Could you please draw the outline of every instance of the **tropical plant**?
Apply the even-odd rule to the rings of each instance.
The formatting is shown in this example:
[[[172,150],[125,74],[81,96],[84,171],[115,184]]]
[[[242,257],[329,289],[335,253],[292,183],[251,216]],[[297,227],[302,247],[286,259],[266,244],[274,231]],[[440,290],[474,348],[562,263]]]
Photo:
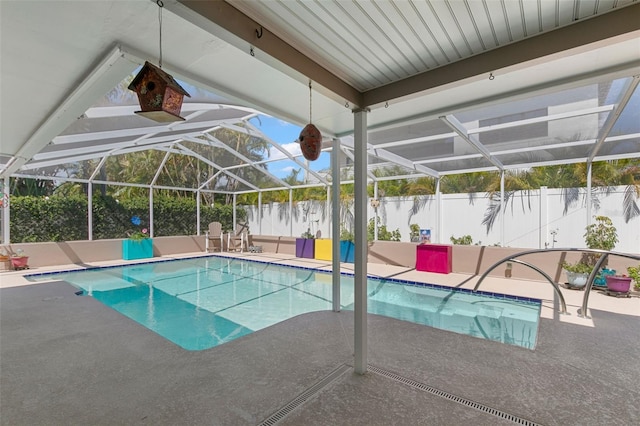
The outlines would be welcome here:
[[[314,239],[315,237],[313,233],[312,234],[308,228],[306,231],[301,234],[301,238],[306,239]]]
[[[605,216],[595,216],[595,222],[587,226],[584,236],[586,245],[589,249],[596,249],[609,251],[613,249],[618,241],[617,235],[617,231],[610,218]],[[597,253],[584,253],[581,261],[593,267],[597,262],[601,255]],[[601,266],[606,266],[606,261],[605,263]]]
[[[341,227],[340,236],[340,240],[343,241],[349,241],[354,242],[354,233],[344,227]]]
[[[587,247],[591,249],[597,249],[609,251],[613,249],[618,241],[617,231],[610,218],[606,216],[595,216],[595,222],[587,226],[584,236]]]
[[[616,228],[609,217],[603,216],[595,216],[595,222],[587,226],[584,236],[586,245],[589,249],[596,249],[609,251],[613,249],[618,241]],[[565,262],[561,265],[565,270],[572,272],[591,273],[601,255],[598,253],[583,253],[579,261],[572,264]],[[606,262],[601,265],[606,267]]]
[[[420,229],[419,225],[414,223],[415,224],[410,224],[409,229],[410,227],[410,240],[411,242],[415,242],[419,241],[420,233]]]
[[[635,267],[631,266],[627,268],[627,270],[628,276],[632,278],[634,282],[634,287],[635,289],[640,291],[640,263],[639,265]]]
[[[385,225],[381,224],[381,220],[380,217],[377,217],[378,227],[378,240],[383,241],[401,241],[401,235],[399,229],[393,231],[389,231]],[[367,230],[368,241],[373,241],[375,236],[375,223],[374,218],[371,218],[368,223]]]
[[[455,245],[471,245],[473,242],[471,235],[465,235],[458,238],[457,238],[453,236],[450,237],[450,241]]]
[[[594,267],[583,262],[569,263],[565,261],[562,264],[562,268],[567,271],[576,273],[585,274],[590,274]]]

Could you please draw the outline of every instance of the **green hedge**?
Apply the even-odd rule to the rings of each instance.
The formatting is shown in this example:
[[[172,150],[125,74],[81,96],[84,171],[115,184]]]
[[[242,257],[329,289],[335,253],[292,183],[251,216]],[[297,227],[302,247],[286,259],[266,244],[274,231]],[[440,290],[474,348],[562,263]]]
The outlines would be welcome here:
[[[52,197],[12,196],[10,202],[10,211],[11,242],[39,242],[88,240],[88,198],[79,196]],[[126,238],[128,234],[136,230],[149,227],[149,199],[140,197],[117,202],[113,197],[96,195],[93,199],[93,239]],[[162,197],[154,199],[154,236],[196,235],[197,206],[194,199]],[[210,222],[218,221],[222,223],[225,230],[232,230],[233,210],[231,205],[201,206],[201,234],[206,231]],[[236,212],[238,222],[246,221],[246,211],[239,207]],[[138,228],[131,223],[132,216],[138,216],[142,223]]]

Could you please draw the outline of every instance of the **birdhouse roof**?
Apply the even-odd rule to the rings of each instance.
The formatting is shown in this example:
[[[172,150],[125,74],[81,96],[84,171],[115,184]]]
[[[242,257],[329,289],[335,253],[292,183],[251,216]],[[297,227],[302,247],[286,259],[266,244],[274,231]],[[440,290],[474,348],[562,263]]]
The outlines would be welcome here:
[[[190,97],[189,93],[179,85],[175,79],[169,74],[164,71],[160,68],[154,65],[147,61],[146,60],[143,67],[133,80],[128,87],[130,90],[134,90],[143,77],[147,73],[151,71],[155,72],[167,85],[180,93],[186,96]]]

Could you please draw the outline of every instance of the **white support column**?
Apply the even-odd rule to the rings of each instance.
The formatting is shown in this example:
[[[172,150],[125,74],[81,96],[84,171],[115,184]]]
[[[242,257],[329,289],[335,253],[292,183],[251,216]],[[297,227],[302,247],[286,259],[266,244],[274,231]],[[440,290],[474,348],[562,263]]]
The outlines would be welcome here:
[[[441,182],[441,178],[436,178],[436,191],[435,195],[436,199],[436,222],[435,239],[432,234],[432,237],[436,243],[441,244],[443,243],[442,234],[443,217],[442,212],[442,205]]]
[[[504,174],[505,176],[504,170],[501,170],[500,175],[500,190],[501,194],[500,217],[500,244],[503,248],[505,245],[505,216],[504,212],[505,208],[505,189]]]
[[[262,236],[262,192],[258,192],[258,210],[257,214],[258,222],[258,234]]]
[[[196,231],[196,235],[200,236],[201,234],[201,192],[197,190],[196,195],[197,195],[196,202],[196,225],[197,229]]]
[[[539,227],[539,247],[540,249],[549,247],[549,230],[548,207],[548,186],[540,186],[540,198]]]
[[[327,198],[326,202],[327,202],[326,206],[329,207],[331,204],[331,188],[328,184],[326,187]],[[326,236],[332,236],[332,231],[334,228],[332,225],[332,220],[328,220],[327,223],[327,231]]]
[[[6,176],[3,182],[3,194],[4,198],[2,206],[2,230],[3,244],[10,244],[10,182],[10,178]]]
[[[332,308],[335,313],[341,311],[340,301],[341,297],[340,288],[341,275],[340,274],[340,249],[339,245],[340,235],[340,166],[339,158],[340,152],[340,143],[339,139],[333,139],[331,155],[331,169],[333,190],[331,192],[332,199],[331,206],[332,240],[333,238],[332,257]]]
[[[237,212],[236,208],[237,204],[237,194],[233,194],[233,216],[232,221],[233,219],[232,226],[232,232],[235,232],[236,226],[237,228]]]
[[[90,180],[87,185],[87,198],[88,196],[87,202],[88,208],[87,212],[88,228],[88,240],[91,241],[93,240],[93,184]]]
[[[374,209],[374,241],[378,241],[378,204]],[[378,195],[378,181],[374,181],[374,200],[379,200]]]
[[[292,195],[293,190],[291,188],[289,191],[289,209],[290,229],[290,237],[294,236],[293,235],[293,193]]]
[[[588,161],[587,164],[587,185],[586,204],[587,226],[592,223],[592,196],[591,198],[592,190],[592,162]]]
[[[149,189],[149,237],[153,239],[154,233],[154,223],[153,219],[154,215],[153,202],[153,190],[151,186]]]
[[[367,191],[367,110],[354,110],[354,134],[355,158],[354,179],[355,219],[355,254],[354,265],[355,269],[354,284],[354,333],[355,337],[354,352],[354,369],[357,374],[365,374],[367,370],[368,349],[367,344],[368,339],[367,314],[367,231],[367,206],[368,202]]]

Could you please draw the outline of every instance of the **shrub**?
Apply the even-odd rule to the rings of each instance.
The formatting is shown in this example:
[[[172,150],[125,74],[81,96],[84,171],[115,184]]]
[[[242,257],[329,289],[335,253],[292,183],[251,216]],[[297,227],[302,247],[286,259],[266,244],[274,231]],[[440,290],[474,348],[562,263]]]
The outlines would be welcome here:
[[[450,241],[455,245],[471,245],[473,242],[472,237],[469,235],[465,235],[458,238],[457,238],[453,236],[450,237]]]
[[[49,242],[83,240],[88,240],[88,203],[86,197],[80,196],[53,196],[49,197],[21,196],[11,196],[11,242]],[[93,195],[93,239],[126,238],[132,229],[131,218],[137,215],[147,226],[149,223],[149,199],[145,197],[136,197],[119,202],[111,196]],[[196,235],[197,206],[195,199],[183,198],[159,197],[154,199],[154,236]],[[201,206],[201,234],[206,231],[210,222],[217,221],[223,223],[223,229],[232,229],[233,209],[232,205],[216,205],[215,207]],[[246,221],[246,210],[237,208],[237,218],[239,222]]]

